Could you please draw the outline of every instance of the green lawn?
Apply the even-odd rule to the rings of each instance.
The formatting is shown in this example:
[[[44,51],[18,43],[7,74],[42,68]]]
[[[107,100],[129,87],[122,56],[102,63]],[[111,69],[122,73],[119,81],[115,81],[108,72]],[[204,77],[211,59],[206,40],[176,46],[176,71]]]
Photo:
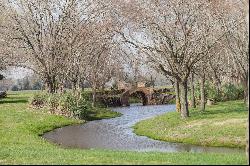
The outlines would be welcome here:
[[[138,123],[134,126],[135,132],[140,135],[144,135],[150,137],[154,139],[162,140],[172,142],[179,142],[198,145],[211,146],[241,147],[241,148],[245,147],[246,141],[246,135],[247,113],[247,109],[243,101],[229,101],[227,102],[222,102],[212,106],[207,107],[205,112],[201,112],[197,109],[192,109],[190,112],[191,117],[186,120],[180,118],[179,113],[175,112],[165,114],[152,119],[142,121]]]
[[[65,149],[49,143],[39,136],[43,133],[58,127],[73,124],[80,123],[81,121],[65,118],[60,116],[50,115],[43,111],[35,111],[29,108],[27,103],[28,98],[31,94],[27,92],[23,93],[15,93],[9,94],[9,97],[3,100],[0,100],[0,165],[3,164],[246,164],[246,159],[244,154],[223,154],[201,153],[169,153],[151,152],[145,153],[120,151],[102,150]]]

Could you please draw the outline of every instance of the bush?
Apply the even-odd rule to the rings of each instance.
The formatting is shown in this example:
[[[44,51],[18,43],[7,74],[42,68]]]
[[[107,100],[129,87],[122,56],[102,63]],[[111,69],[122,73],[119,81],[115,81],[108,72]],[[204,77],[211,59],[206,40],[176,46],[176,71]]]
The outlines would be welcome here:
[[[62,97],[58,94],[50,94],[48,95],[48,99],[47,103],[49,108],[50,108],[51,112],[53,112],[57,110],[59,106],[60,97]]]
[[[14,91],[18,91],[19,89],[17,85],[13,85],[15,86],[12,86],[11,90]]]
[[[86,102],[85,99],[81,98],[78,102],[78,104],[76,105],[71,105],[71,107],[70,107],[75,117],[78,117],[80,119],[86,119],[88,116],[90,112],[92,107],[90,103]]]
[[[224,101],[233,100],[243,99],[244,97],[244,91],[242,87],[241,86],[237,86],[232,84],[226,84],[222,86],[222,93],[223,99]]]
[[[87,101],[92,101],[92,92],[90,91],[83,91],[81,94],[82,97]]]
[[[0,80],[3,80],[5,78],[1,73],[0,76]]]
[[[72,94],[65,94],[67,95],[65,99],[66,99],[64,104],[68,109],[68,111],[72,112],[73,116],[78,118],[81,119],[85,119],[87,118],[89,113],[90,113],[92,107],[90,103],[91,102],[88,102],[82,95],[79,99]]]
[[[39,82],[35,82],[32,87],[33,90],[41,90],[42,88],[42,84]]]
[[[205,94],[207,97],[207,99],[217,102],[222,101],[223,99],[221,92],[217,90],[215,86],[214,85],[210,83],[206,83],[205,86]]]
[[[82,96],[78,98],[71,93],[59,94],[53,94],[40,93],[36,94],[32,97],[30,102],[33,107],[37,108],[41,108],[46,106],[49,108],[50,112],[54,114],[63,115],[69,117],[73,117],[81,119],[86,119],[88,116],[92,108],[91,104]]]
[[[117,90],[118,89],[118,85],[116,81],[115,83],[112,84],[111,90]]]
[[[237,100],[245,98],[244,97],[244,92],[243,87],[232,84],[224,84],[219,91],[218,91],[214,85],[208,82],[206,82],[205,87],[205,94],[207,98],[208,99],[217,102],[233,100]],[[198,83],[195,87],[195,97],[198,99],[200,99],[200,88]],[[190,96],[189,97],[190,99]]]
[[[47,105],[48,95],[45,93],[37,93],[35,94],[34,94],[30,100],[30,103],[33,107],[38,108],[42,108],[46,106]]]
[[[4,98],[8,96],[7,95],[6,91],[0,91],[0,98]]]

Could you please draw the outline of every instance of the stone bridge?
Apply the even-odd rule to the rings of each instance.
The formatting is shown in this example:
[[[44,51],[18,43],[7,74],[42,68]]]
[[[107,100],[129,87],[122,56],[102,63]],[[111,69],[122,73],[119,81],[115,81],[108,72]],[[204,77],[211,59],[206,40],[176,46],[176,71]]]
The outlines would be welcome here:
[[[127,106],[131,105],[129,103],[129,99],[132,94],[136,93],[140,94],[142,101],[143,105],[148,105],[150,101],[151,97],[153,93],[153,88],[150,88],[143,87],[139,88],[134,88],[127,90],[122,94],[121,95],[120,99],[121,101],[121,105],[123,106]]]
[[[175,98],[175,95],[167,94],[156,93],[156,92],[153,88],[149,87],[136,87],[138,88],[134,88],[126,90],[125,92],[121,94],[120,99],[121,105],[124,106],[129,106],[129,99],[131,95],[135,93],[139,94],[142,100],[143,105],[149,105],[164,104],[164,103],[169,101],[174,98]]]

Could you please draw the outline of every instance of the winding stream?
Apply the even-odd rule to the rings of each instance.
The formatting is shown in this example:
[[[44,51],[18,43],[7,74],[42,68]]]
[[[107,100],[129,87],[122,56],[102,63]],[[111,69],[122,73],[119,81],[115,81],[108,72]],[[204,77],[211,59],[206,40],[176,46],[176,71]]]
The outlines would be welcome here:
[[[123,114],[122,116],[117,118],[92,121],[85,124],[63,127],[52,131],[45,134],[43,137],[51,142],[55,143],[67,148],[97,149],[104,149],[138,151],[152,151],[175,152],[214,152],[229,153],[240,152],[244,153],[244,149],[233,148],[215,147],[207,147],[191,145],[179,143],[172,143],[154,140],[144,136],[139,136],[134,133],[133,132],[132,126],[138,122],[145,119],[150,118],[168,112],[175,111],[175,105],[165,105],[149,106],[133,105],[129,107],[124,107],[114,108],[111,110],[119,112]]]

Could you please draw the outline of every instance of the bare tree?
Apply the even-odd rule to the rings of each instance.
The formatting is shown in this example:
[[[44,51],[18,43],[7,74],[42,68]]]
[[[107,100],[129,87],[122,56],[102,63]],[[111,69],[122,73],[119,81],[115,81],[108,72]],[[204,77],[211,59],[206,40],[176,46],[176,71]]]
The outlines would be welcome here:
[[[245,5],[239,1],[237,2],[239,3],[233,3],[230,7],[230,11],[225,17],[225,23],[224,23],[226,31],[228,32],[226,38],[227,46],[229,50],[229,54],[231,70],[231,77],[235,78],[241,82],[244,88],[244,94],[245,92],[244,98],[246,104],[248,93],[248,88],[249,60],[249,38],[248,25],[246,16],[246,12],[244,9]]]
[[[165,74],[175,78],[178,82],[180,87],[181,111],[181,115],[184,119],[189,116],[187,96],[187,80],[194,65],[206,57],[209,51],[224,35],[224,33],[217,35],[221,28],[217,26],[218,20],[215,13],[211,10],[211,3],[208,1],[182,1],[178,0],[166,1],[151,1],[137,4],[142,7],[143,19],[137,20],[139,23],[132,23],[138,25],[128,27],[129,30],[134,32],[129,33],[121,32],[120,33],[124,40],[130,44],[143,51],[149,60],[157,64]],[[138,39],[139,34],[143,40]]]
[[[88,70],[87,79],[90,83],[92,87],[92,95],[93,93],[92,102],[93,100],[92,105],[95,106],[96,98],[96,93],[97,89],[99,89],[103,90],[106,83],[110,81],[113,76],[115,75],[116,69],[117,64],[115,62],[112,56],[112,53],[110,52],[111,48],[109,48],[105,45],[103,45],[99,48],[101,49],[94,48],[99,51],[95,53],[97,54],[96,55],[92,60],[92,61],[89,65]]]
[[[79,51],[78,49],[82,44],[81,40],[84,41],[85,33],[84,28],[87,28],[90,23],[98,21],[103,13],[103,3],[94,2],[90,0],[83,1],[73,0],[63,0],[65,1],[57,0],[46,1],[38,0],[19,0],[15,1],[10,1],[6,2],[7,10],[8,10],[6,19],[2,25],[2,34],[4,38],[4,42],[7,43],[8,48],[12,48],[9,54],[16,58],[18,62],[18,66],[29,68],[33,70],[40,75],[47,84],[50,92],[53,93],[56,91],[58,84],[58,80],[68,62],[64,60],[70,56],[75,56],[75,51]]]
[[[6,45],[3,39],[3,36],[1,34],[2,30],[2,26],[4,22],[6,15],[5,16],[6,9],[5,5],[1,0],[0,2],[0,71],[4,69],[5,69],[8,64],[9,61],[7,52],[6,47]]]

